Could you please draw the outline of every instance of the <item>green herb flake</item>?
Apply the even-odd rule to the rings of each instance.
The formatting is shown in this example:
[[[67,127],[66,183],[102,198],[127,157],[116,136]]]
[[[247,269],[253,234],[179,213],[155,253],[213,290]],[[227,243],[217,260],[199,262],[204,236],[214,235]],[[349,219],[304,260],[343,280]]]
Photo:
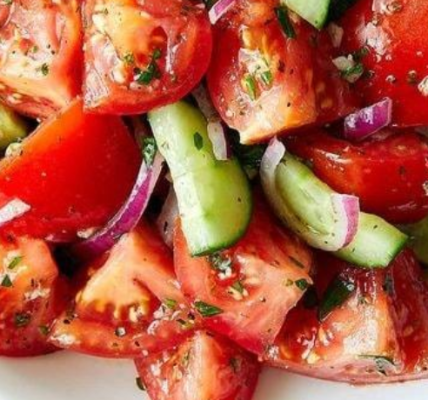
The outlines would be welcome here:
[[[395,364],[393,359],[389,357],[376,355],[361,355],[360,358],[365,359],[373,359],[375,363],[377,371],[381,374],[383,375],[387,375],[386,370],[391,367],[395,367]]]
[[[242,295],[243,294],[245,289],[241,281],[236,281],[231,287],[240,294]]]
[[[144,137],[142,141],[142,150],[143,158],[146,164],[146,166],[151,166],[153,163],[157,150],[157,145],[155,139],[152,137]]]
[[[9,288],[13,286],[13,284],[11,280],[9,275],[7,273],[3,278],[3,279],[0,285],[3,287]]]
[[[12,270],[18,266],[22,260],[24,258],[21,256],[17,256],[16,258],[15,256],[9,264],[7,268],[11,270]]]
[[[225,272],[228,270],[232,269],[232,262],[231,258],[224,256],[220,253],[215,253],[208,256],[207,257],[208,262],[210,263],[211,267],[221,272]]]
[[[357,63],[351,67],[347,68],[342,71],[341,72],[341,76],[346,79],[347,78],[352,78],[361,76],[364,72],[364,67],[362,63],[359,62]]]
[[[165,299],[164,304],[168,309],[175,310],[177,307],[177,301],[172,299]]]
[[[194,144],[197,150],[201,150],[203,147],[204,143],[203,138],[199,132],[195,132],[193,136]]]
[[[286,36],[291,39],[295,39],[296,37],[296,33],[289,17],[288,10],[286,7],[282,6],[275,8],[275,13],[283,31]]]
[[[251,75],[247,75],[244,79],[245,87],[246,91],[248,94],[251,100],[256,100],[257,96],[257,91],[256,82],[253,76]]]
[[[224,312],[223,311],[223,310],[217,307],[201,301],[197,301],[193,304],[202,317],[210,317],[218,315]]]
[[[49,74],[49,65],[47,63],[43,63],[40,69],[40,70],[43,75],[46,76]]]
[[[136,82],[142,85],[148,85],[155,79],[159,79],[161,76],[161,72],[158,66],[157,61],[162,55],[161,50],[155,49],[152,55],[152,59],[144,71],[139,68],[134,69],[135,78]]]
[[[19,328],[26,327],[31,321],[31,315],[26,313],[16,313],[15,315],[14,322],[15,326]]]
[[[305,279],[300,279],[296,281],[295,280],[295,284],[300,290],[305,291],[309,286],[309,282]]]
[[[319,306],[318,317],[319,321],[324,321],[328,317],[332,311],[343,304],[352,294],[355,291],[356,287],[354,282],[338,277],[332,281],[324,294]]]
[[[128,65],[134,65],[135,63],[135,58],[133,53],[128,53],[124,55],[123,58],[124,63]]]
[[[140,377],[137,377],[136,380],[136,384],[139,390],[140,389],[142,391],[146,391],[146,387]]]

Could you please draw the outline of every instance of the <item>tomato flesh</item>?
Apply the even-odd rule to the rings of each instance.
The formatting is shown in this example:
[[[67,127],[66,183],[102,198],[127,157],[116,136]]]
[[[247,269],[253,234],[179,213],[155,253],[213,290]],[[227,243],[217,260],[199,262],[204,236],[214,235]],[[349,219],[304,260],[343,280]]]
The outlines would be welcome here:
[[[359,0],[346,14],[340,25],[345,29],[343,44],[343,50],[345,54],[360,52],[363,47],[365,56],[361,60],[366,72],[356,83],[355,91],[360,94],[365,104],[369,105],[389,96],[393,101],[393,124],[402,127],[428,124],[428,54],[426,50],[426,27],[428,23],[428,8],[425,0],[401,0],[395,3],[388,0]]]
[[[86,2],[84,14],[87,24],[85,28],[86,46],[85,57],[86,63],[84,91],[85,107],[92,112],[111,114],[143,114],[154,108],[177,101],[190,92],[202,78],[206,71],[210,60],[212,43],[211,30],[206,11],[199,1],[191,0],[171,0],[165,1],[151,0],[143,2],[135,0],[91,0]]]
[[[95,116],[82,113],[82,101],[76,100],[70,107],[58,116],[44,123],[27,139],[23,142],[20,154],[4,158],[0,163],[0,191],[3,202],[13,198],[19,198],[32,208],[29,212],[2,227],[3,231],[30,235],[36,237],[57,240],[73,240],[79,231],[103,226],[123,204],[130,192],[138,172],[140,161],[140,154],[138,148],[120,119],[112,116]]]
[[[180,229],[176,229],[174,245],[175,269],[183,291],[196,305],[200,302],[216,307],[218,315],[204,315],[204,325],[234,340],[248,350],[260,354],[268,345],[272,344],[289,310],[294,307],[312,281],[309,275],[311,264],[311,254],[305,246],[280,228],[266,209],[266,204],[259,202],[255,210],[255,214],[247,233],[241,241],[231,249],[215,255],[215,259],[204,257],[190,257],[185,239]]]
[[[208,84],[212,99],[223,120],[230,126],[240,132],[242,143],[249,143],[265,140],[278,133],[307,125],[335,120],[353,111],[353,100],[346,82],[340,78],[338,71],[332,62],[333,47],[329,37],[325,32],[319,33],[295,15],[290,15],[290,21],[296,37],[289,37],[283,30],[275,12],[279,5],[279,1],[239,0],[234,7],[215,27],[215,43],[212,63],[208,73]]]
[[[137,359],[136,364],[139,374],[147,389],[149,395],[152,400],[203,400],[207,399],[224,400],[250,400],[254,394],[260,368],[255,358],[225,339],[210,333],[199,331],[194,336],[183,343],[176,350],[146,358]]]
[[[358,144],[352,144],[344,140],[333,137],[322,131],[316,131],[297,137],[290,138],[287,142],[287,147],[298,156],[310,161],[316,175],[335,190],[341,193],[352,194],[360,198],[362,209],[381,216],[394,223],[408,223],[418,221],[428,214],[428,144],[424,138],[411,130],[397,132],[390,130],[385,130],[373,138]]]
[[[314,281],[319,300],[323,298],[327,286],[338,276],[355,284],[355,289],[350,296],[334,308],[324,321],[319,319],[319,305],[302,303],[290,313],[275,344],[267,354],[266,359],[269,364],[318,378],[356,383],[381,383],[423,378],[427,376],[427,345],[426,334],[428,319],[426,308],[427,289],[422,280],[422,272],[411,251],[404,251],[387,270],[376,270],[366,271],[353,267],[326,254],[318,255],[318,274]]]
[[[1,310],[0,323],[3,327],[0,331],[0,355],[15,357],[32,356],[53,352],[56,348],[46,340],[51,324],[64,307],[68,299],[66,282],[59,276],[59,272],[48,247],[43,241],[26,238],[8,238],[0,240],[0,258],[2,267],[0,269],[0,298]]]
[[[83,56],[79,1],[17,0],[8,5],[4,1],[0,7],[0,21],[1,27],[0,36],[2,44],[0,51],[0,100],[22,113],[35,118],[46,118],[67,105],[81,91]]]
[[[88,268],[89,280],[78,293],[69,308],[57,321],[53,327],[49,337],[50,342],[59,347],[103,357],[122,358],[131,358],[139,356],[147,352],[158,351],[174,346],[190,334],[195,323],[193,315],[189,315],[185,300],[177,286],[172,264],[172,256],[153,229],[143,222],[137,229],[126,235],[116,244],[111,253]]]

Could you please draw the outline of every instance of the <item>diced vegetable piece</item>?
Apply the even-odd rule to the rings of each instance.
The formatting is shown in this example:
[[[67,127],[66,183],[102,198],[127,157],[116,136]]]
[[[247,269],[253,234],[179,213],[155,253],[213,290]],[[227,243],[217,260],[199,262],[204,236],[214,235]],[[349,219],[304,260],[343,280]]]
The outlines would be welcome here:
[[[402,249],[407,241],[407,236],[382,219],[376,216],[362,213],[358,213],[357,220],[354,214],[356,210],[351,210],[346,198],[342,199],[343,211],[341,214],[332,199],[338,194],[316,177],[308,167],[290,154],[286,154],[283,145],[279,142],[273,141],[269,147],[262,162],[261,173],[262,183],[266,194],[275,211],[284,223],[312,246],[323,250],[336,252],[337,256],[363,267],[386,267]],[[352,240],[348,242],[350,231],[353,233]]]
[[[201,255],[211,253],[230,246],[237,242],[244,234],[250,221],[252,208],[252,197],[248,181],[245,173],[235,158],[225,161],[218,161],[214,156],[211,142],[207,132],[207,123],[201,112],[183,101],[175,104],[150,112],[149,119],[159,150],[165,158],[170,169],[177,198],[183,229],[192,255]]]
[[[331,0],[304,0],[306,1],[298,0],[281,0],[288,7],[310,23],[315,27],[319,29],[323,27],[327,20],[330,4]]]
[[[175,350],[143,358],[137,359],[136,364],[142,382],[147,389],[148,394],[152,400],[251,400],[257,383],[260,367],[255,357],[247,353],[235,345],[221,337],[207,332],[197,332],[194,337],[184,342]]]
[[[16,142],[25,137],[28,133],[28,127],[24,120],[6,106],[0,104],[0,149],[4,149],[10,144]]]
[[[428,265],[428,217],[417,223],[405,226],[401,226],[402,230],[410,235],[410,245],[414,250],[416,255],[421,262]]]

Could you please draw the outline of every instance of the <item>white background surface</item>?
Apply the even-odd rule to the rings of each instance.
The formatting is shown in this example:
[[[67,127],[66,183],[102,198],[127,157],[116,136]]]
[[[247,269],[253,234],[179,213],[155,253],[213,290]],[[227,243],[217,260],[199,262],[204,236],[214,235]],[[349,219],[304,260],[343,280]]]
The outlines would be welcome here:
[[[62,352],[51,355],[32,359],[8,359],[0,358],[0,400],[146,400],[144,393],[139,390],[135,383],[136,374],[132,361],[124,361],[106,360]],[[261,377],[257,393],[254,400],[428,400],[428,382],[415,382],[382,386],[362,387],[352,387],[348,385],[325,382],[301,377],[275,370],[267,370]]]

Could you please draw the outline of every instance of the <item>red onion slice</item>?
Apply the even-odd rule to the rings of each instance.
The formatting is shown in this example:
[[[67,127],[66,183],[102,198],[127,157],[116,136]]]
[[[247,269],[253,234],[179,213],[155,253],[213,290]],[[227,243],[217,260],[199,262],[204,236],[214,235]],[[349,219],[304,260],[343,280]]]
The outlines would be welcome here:
[[[335,193],[331,195],[332,205],[337,217],[338,223],[336,224],[337,230],[336,235],[339,239],[342,238],[342,241],[339,240],[337,244],[338,250],[350,244],[356,235],[358,230],[359,216],[360,212],[359,197]]]
[[[176,195],[172,185],[171,186],[168,195],[165,201],[160,214],[156,222],[157,227],[164,241],[168,245],[169,249],[173,247],[173,237],[175,222],[179,215],[179,211],[178,206]]]
[[[277,216],[293,231],[313,247],[328,251],[337,251],[351,243],[357,233],[360,213],[359,199],[354,196],[338,194],[334,192],[314,175],[306,178],[306,181],[302,181],[301,185],[291,186],[300,196],[307,192],[308,199],[314,198],[313,205],[314,208],[318,202],[319,212],[329,216],[328,230],[324,231],[315,228],[308,220],[302,221],[302,209],[296,210],[296,206],[289,203],[290,198],[282,196],[291,196],[294,192],[289,191],[287,195],[283,195],[278,189],[276,171],[283,158],[287,166],[287,154],[283,143],[274,138],[270,143],[262,159],[260,174],[262,184],[265,194]],[[288,173],[296,173],[298,177],[302,172],[301,168],[297,167],[293,162],[289,168],[295,168]],[[317,188],[314,193],[311,189],[312,185]],[[322,196],[317,200],[316,196]],[[307,176],[306,172],[303,176]]]
[[[10,201],[1,207],[0,208],[0,227],[13,220],[26,214],[32,208],[28,204],[17,198],[15,198]]]
[[[233,5],[236,1],[237,0],[219,0],[218,2],[213,5],[209,12],[209,18],[212,25],[216,24],[216,23]]]
[[[115,216],[111,219],[107,225],[85,241],[75,244],[71,249],[72,254],[76,255],[81,261],[88,261],[102,254],[110,249],[122,235],[132,230],[138,223],[144,213],[161,172],[164,160],[158,151],[152,165],[148,167],[144,161],[143,161],[135,184],[130,195],[125,203]]]
[[[206,89],[202,83],[192,93],[192,94],[196,101],[200,110],[204,115],[208,122],[207,128],[208,136],[212,144],[215,158],[220,161],[227,161],[231,156],[231,152],[226,136],[226,132],[219,115],[213,105]]]
[[[363,140],[387,126],[391,123],[392,113],[392,108],[393,104],[391,98],[386,98],[381,101],[346,117],[344,124],[344,135],[346,139],[357,141]]]

